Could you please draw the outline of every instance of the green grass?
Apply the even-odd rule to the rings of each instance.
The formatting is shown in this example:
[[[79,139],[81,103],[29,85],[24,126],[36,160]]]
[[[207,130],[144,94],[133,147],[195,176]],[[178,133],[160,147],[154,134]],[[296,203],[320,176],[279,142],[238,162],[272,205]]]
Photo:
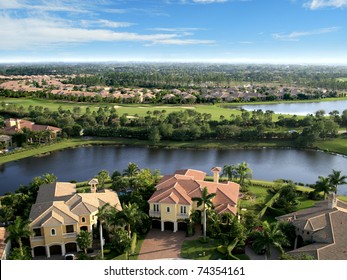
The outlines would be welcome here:
[[[143,236],[139,238],[137,244],[134,254],[129,256],[129,260],[137,260],[138,258],[139,253],[141,249],[142,245],[144,241],[144,237]],[[109,252],[111,253],[104,254],[105,259],[110,260],[126,260],[126,254],[124,253],[120,255],[118,255],[113,251]]]
[[[347,134],[342,134],[344,135],[339,135],[337,138],[324,141],[320,141],[315,143],[315,146],[320,149],[328,152],[341,154],[346,155],[347,155]]]

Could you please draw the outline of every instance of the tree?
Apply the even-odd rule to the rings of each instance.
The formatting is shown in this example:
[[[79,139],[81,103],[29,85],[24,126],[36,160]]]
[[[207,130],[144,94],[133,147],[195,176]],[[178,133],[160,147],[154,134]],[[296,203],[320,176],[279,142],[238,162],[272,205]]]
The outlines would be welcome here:
[[[87,231],[81,230],[79,234],[77,236],[76,241],[80,249],[84,251],[85,254],[87,254],[87,249],[91,247],[92,245],[92,235],[91,233]]]
[[[101,255],[102,259],[104,257],[103,248],[104,243],[103,236],[103,224],[107,219],[109,215],[109,211],[110,205],[111,204],[107,203],[102,206],[98,208],[98,212],[97,215],[99,222],[99,229],[100,241],[101,251]]]
[[[154,127],[149,133],[148,137],[149,141],[153,143],[154,144],[158,144],[160,141],[161,137],[159,129],[156,127]]]
[[[29,228],[29,221],[25,220],[24,221],[21,217],[17,216],[13,224],[9,225],[7,229],[9,235],[6,239],[6,243],[9,240],[15,240],[18,244],[19,248],[19,252],[21,256],[24,256],[24,252],[23,247],[22,238],[26,238],[30,237],[32,233],[31,232]]]
[[[216,193],[212,193],[210,194],[208,193],[208,189],[205,187],[202,191],[201,197],[193,197],[192,199],[193,201],[197,201],[197,205],[198,207],[202,206],[203,212],[203,232],[204,240],[206,240],[206,212],[207,208],[213,208],[213,205],[212,200],[216,195]]]
[[[97,178],[99,183],[101,187],[99,188],[104,189],[105,183],[106,180],[110,179],[110,176],[108,171],[106,170],[101,170],[96,177]]]
[[[242,162],[242,163],[237,165],[236,169],[237,173],[237,175],[239,178],[239,184],[240,184],[243,189],[244,187],[245,179],[247,178],[251,178],[252,176],[252,169],[250,168],[246,162]]]
[[[347,184],[347,176],[341,176],[341,171],[338,171],[333,169],[331,174],[329,175],[328,176],[329,180],[331,185],[333,185],[335,190],[335,195],[337,192],[338,185],[340,185]]]
[[[231,181],[232,181],[234,176],[236,172],[236,166],[234,165],[224,165],[223,168],[222,172],[222,176],[227,176],[228,180]]]
[[[287,239],[283,232],[279,229],[279,225],[278,223],[274,223],[270,224],[266,221],[263,221],[261,230],[256,230],[254,235],[255,239],[253,243],[253,246],[256,251],[261,251],[259,250],[265,249],[267,259],[270,259],[271,255],[271,248],[275,248],[281,252],[282,254],[283,252],[283,247],[281,247],[288,244],[288,243]]]
[[[336,192],[335,186],[331,184],[330,178],[328,177],[318,176],[319,180],[315,182],[314,188],[316,193],[323,192],[323,196],[325,200],[327,196],[330,192]]]
[[[137,164],[131,162],[129,163],[127,168],[123,170],[123,176],[127,176],[131,178],[135,177],[140,171],[140,169]]]
[[[147,216],[146,214],[141,211],[136,203],[131,204],[130,202],[126,205],[124,202],[122,206],[122,211],[118,212],[117,218],[120,223],[126,225],[129,238],[131,238],[131,228],[135,226],[137,224],[142,224],[142,219],[146,218]]]

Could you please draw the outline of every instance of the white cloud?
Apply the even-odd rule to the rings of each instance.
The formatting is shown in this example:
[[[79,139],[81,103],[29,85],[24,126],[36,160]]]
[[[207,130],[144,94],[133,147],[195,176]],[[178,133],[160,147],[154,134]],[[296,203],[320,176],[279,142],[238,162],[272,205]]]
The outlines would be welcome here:
[[[115,31],[100,28],[96,29],[76,27],[71,25],[71,22],[57,19],[46,20],[37,18],[31,18],[15,19],[8,16],[0,15],[0,26],[7,26],[0,29],[0,35],[2,42],[0,45],[0,49],[12,50],[19,49],[29,49],[51,47],[57,45],[83,43],[99,41],[104,42],[109,42],[134,41],[155,44],[189,45],[194,44],[212,44],[214,41],[206,40],[183,39],[181,34],[172,33],[168,34],[143,34],[124,32],[113,32]]]
[[[84,27],[95,27],[95,26],[112,28],[129,27],[135,25],[134,23],[126,22],[118,22],[101,19],[99,20],[81,20],[81,25]]]
[[[309,31],[296,32],[292,32],[288,34],[278,33],[273,34],[273,38],[277,40],[286,41],[299,41],[301,37],[316,35],[322,34],[335,32],[341,28],[339,27],[330,27],[328,28],[322,28],[317,30]]]
[[[322,8],[331,7],[336,8],[340,8],[347,7],[347,0],[311,0],[307,2],[303,5],[306,7],[313,10]]]

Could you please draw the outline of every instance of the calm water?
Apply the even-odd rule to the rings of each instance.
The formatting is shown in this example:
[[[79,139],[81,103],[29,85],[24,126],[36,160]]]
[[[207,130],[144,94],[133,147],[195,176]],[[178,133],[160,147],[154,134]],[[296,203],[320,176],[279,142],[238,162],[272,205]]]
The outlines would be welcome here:
[[[347,175],[347,157],[328,154],[322,152],[284,149],[234,150],[195,150],[159,149],[140,147],[92,146],[54,152],[50,156],[29,158],[0,165],[0,196],[8,191],[15,191],[20,185],[29,183],[33,177],[48,173],[53,173],[57,176],[59,181],[66,181],[75,180],[80,181],[90,179],[103,169],[107,170],[111,173],[115,170],[121,171],[126,168],[129,162],[134,162],[141,168],[159,169],[162,174],[171,174],[178,169],[190,168],[202,170],[209,173],[212,166],[222,166],[226,164],[236,164],[246,161],[253,170],[253,179],[273,180],[281,178],[290,179],[296,182],[313,183],[317,180],[319,175],[326,176],[330,173],[332,169],[341,170],[343,174]],[[339,193],[347,195],[347,186],[341,186]]]
[[[248,105],[242,106],[243,109],[251,111],[260,109],[264,111],[268,110],[272,110],[276,113],[287,114],[291,114],[302,115],[313,114],[319,110],[324,110],[327,114],[332,111],[335,110],[339,111],[340,114],[347,109],[347,100],[340,100],[338,101],[317,102],[293,103],[270,104],[258,105]]]

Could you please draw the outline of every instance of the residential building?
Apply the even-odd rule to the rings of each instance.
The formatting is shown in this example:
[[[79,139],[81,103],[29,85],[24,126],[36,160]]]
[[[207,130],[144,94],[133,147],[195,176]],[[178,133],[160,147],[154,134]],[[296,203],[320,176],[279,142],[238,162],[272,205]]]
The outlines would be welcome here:
[[[121,211],[121,205],[118,196],[114,191],[108,190],[97,191],[98,179],[93,179],[89,182],[90,188],[90,193],[76,193],[76,184],[60,182],[40,186],[35,204],[32,206],[29,218],[30,222],[30,228],[34,235],[29,239],[33,257],[41,255],[49,257],[52,255],[64,255],[67,253],[79,251],[76,239],[81,230],[92,232],[97,224],[97,219],[98,208],[108,203]]]
[[[5,120],[5,125],[4,132],[7,134],[12,135],[18,132],[22,131],[23,127],[33,131],[47,131],[47,130],[51,132],[52,138],[54,138],[60,133],[61,133],[62,129],[57,127],[46,125],[39,125],[27,120],[21,119],[10,118]]]
[[[149,215],[152,219],[152,223],[153,227],[160,227],[162,231],[169,229],[175,231],[186,228],[186,222],[193,210],[201,211],[203,207],[197,207],[197,202],[191,199],[195,197],[201,197],[203,188],[207,187],[208,193],[216,193],[216,195],[212,200],[215,211],[220,214],[225,213],[230,213],[236,216],[237,210],[237,205],[239,194],[239,184],[231,182],[219,182],[219,173],[222,169],[218,167],[211,168],[214,176],[213,182],[204,180],[206,176],[206,172],[191,169],[179,170],[172,175],[164,176],[156,187],[156,190],[148,201],[150,208]]]
[[[8,237],[8,232],[7,232],[5,227],[0,227],[0,258],[1,260],[5,260],[8,258],[11,246],[11,241],[6,242],[6,238]]]
[[[313,207],[278,217],[277,220],[290,222],[296,227],[296,238],[294,250],[288,252],[290,255],[297,256],[304,254],[310,255],[319,260],[347,260],[347,203],[341,201],[336,198],[335,194],[330,194],[329,199],[324,201],[319,202]]]

